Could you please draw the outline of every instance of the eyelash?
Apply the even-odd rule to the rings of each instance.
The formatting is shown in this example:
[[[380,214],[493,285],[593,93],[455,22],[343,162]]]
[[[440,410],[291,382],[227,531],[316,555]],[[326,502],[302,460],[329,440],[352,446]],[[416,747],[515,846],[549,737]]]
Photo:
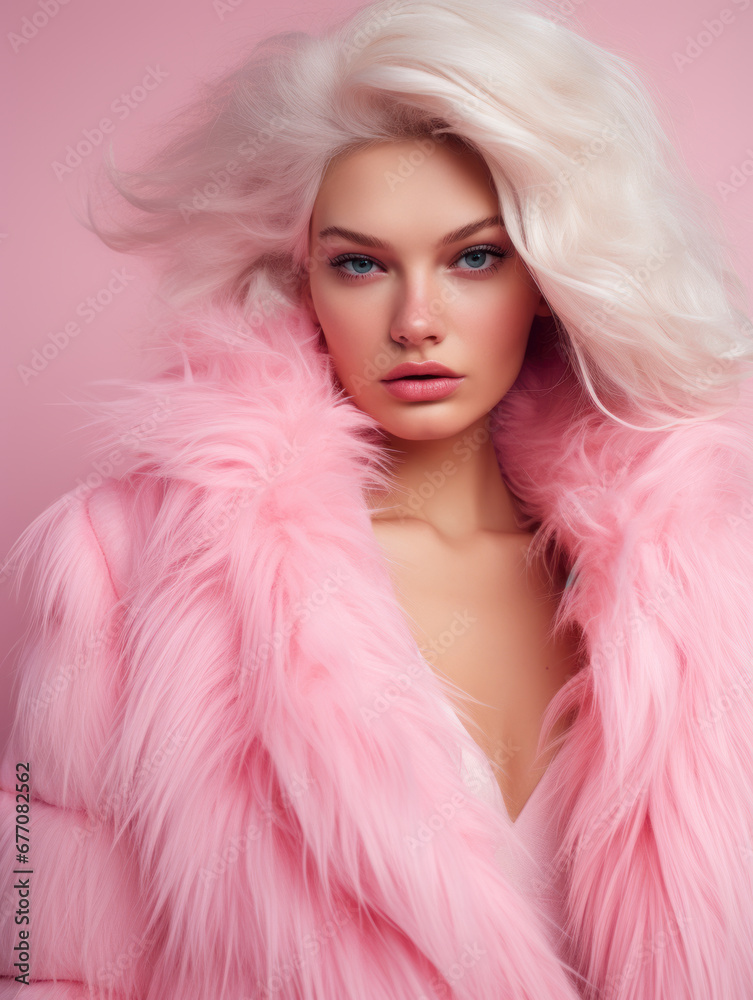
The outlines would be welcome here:
[[[454,263],[474,253],[485,252],[497,258],[495,262],[488,267],[478,269],[468,268],[461,269],[473,272],[487,274],[497,271],[500,265],[499,260],[511,257],[511,251],[505,250],[497,246],[489,245],[479,245],[470,248],[459,255]],[[339,267],[344,263],[351,260],[367,260],[373,263],[378,264],[373,258],[363,254],[347,253],[329,260],[330,264],[344,280],[361,280],[369,277],[376,272],[370,272],[360,275],[345,271]]]

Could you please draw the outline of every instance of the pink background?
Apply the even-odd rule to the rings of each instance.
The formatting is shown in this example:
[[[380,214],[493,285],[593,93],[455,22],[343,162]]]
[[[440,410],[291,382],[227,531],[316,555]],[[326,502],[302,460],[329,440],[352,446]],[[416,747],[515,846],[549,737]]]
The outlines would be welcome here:
[[[8,158],[0,224],[0,250],[5,298],[5,360],[0,370],[4,427],[2,461],[6,472],[2,503],[0,561],[23,528],[51,502],[93,471],[84,424],[88,414],[71,402],[106,392],[91,384],[94,380],[137,374],[142,368],[139,352],[153,287],[148,264],[111,252],[76,222],[70,206],[80,204],[88,175],[101,157],[101,146],[60,180],[52,166],[104,117],[110,117],[116,165],[135,166],[137,143],[146,141],[145,130],[183,102],[199,79],[260,37],[277,30],[317,30],[328,17],[360,5],[347,0],[329,4],[323,0],[132,0],[127,4],[75,0],[11,0],[0,13],[5,50],[0,77],[5,106]],[[733,172],[753,156],[753,119],[746,101],[753,89],[753,0],[560,0],[550,8],[579,31],[635,61],[647,76],[673,136],[701,188],[720,206],[741,274],[750,289],[753,272],[753,179]],[[7,725],[12,668],[25,623],[25,592],[18,598],[0,573],[0,742]],[[17,370],[71,321],[78,321],[81,331],[37,375],[23,379]],[[114,270],[123,268],[128,276],[125,287],[87,324],[76,311],[80,303],[106,288]],[[36,15],[37,33],[15,51],[11,38]],[[134,93],[127,115],[111,108],[121,95]],[[162,80],[147,91],[137,89],[150,69]],[[687,50],[693,57],[678,67],[678,56]],[[44,25],[43,9],[53,12]]]

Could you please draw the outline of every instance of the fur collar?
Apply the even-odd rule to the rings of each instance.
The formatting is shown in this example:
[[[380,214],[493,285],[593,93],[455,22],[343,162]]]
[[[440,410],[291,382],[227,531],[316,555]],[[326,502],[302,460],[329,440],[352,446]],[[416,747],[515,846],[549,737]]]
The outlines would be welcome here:
[[[147,1000],[203,997],[201,982],[213,983],[212,997],[390,998],[649,998],[744,1000],[753,981],[753,869],[749,850],[753,814],[750,609],[753,584],[753,394],[746,384],[735,409],[723,418],[666,432],[643,433],[614,423],[589,405],[558,354],[526,368],[495,414],[492,432],[503,473],[530,520],[573,568],[557,621],[582,629],[589,663],[558,695],[549,711],[578,710],[562,752],[558,829],[569,882],[567,974],[539,919],[494,861],[494,852],[516,852],[510,821],[467,792],[458,771],[461,736],[442,708],[443,685],[420,655],[395,598],[362,495],[387,477],[373,420],[336,392],[308,321],[291,315],[255,328],[230,310],[214,310],[175,323],[184,361],[112,407],[115,418],[106,449],[152,418],[149,433],[132,434],[133,469],[116,483],[131,544],[110,547],[110,566],[120,603],[122,650],[107,734],[90,783],[76,780],[75,746],[68,762],[74,804],[99,812],[104,798],[120,836],[133,838],[142,872],[153,873],[146,930],[157,942]],[[168,746],[177,747],[162,767],[144,766]]]

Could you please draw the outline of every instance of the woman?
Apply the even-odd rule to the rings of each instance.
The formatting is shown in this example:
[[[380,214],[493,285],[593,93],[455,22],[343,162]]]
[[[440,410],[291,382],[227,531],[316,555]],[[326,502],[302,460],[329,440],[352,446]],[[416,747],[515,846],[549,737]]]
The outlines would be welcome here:
[[[4,855],[14,909],[3,916],[5,995],[15,996],[17,973],[28,997],[249,998],[746,998],[752,978],[750,611],[753,574],[750,334],[740,291],[629,66],[513,0],[374,3],[321,39],[286,34],[263,44],[176,120],[177,132],[143,174],[115,182],[141,214],[116,231],[91,223],[111,246],[165,253],[164,365],[116,405],[102,447],[131,453],[131,471],[66,495],[32,524],[16,545],[20,567],[36,559],[38,635],[24,659],[16,721],[1,780],[7,821],[28,795],[30,817]]]

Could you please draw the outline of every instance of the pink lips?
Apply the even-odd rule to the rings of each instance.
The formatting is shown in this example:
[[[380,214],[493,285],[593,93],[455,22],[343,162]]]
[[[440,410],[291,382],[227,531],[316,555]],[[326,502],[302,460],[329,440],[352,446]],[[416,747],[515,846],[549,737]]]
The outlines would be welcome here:
[[[460,376],[451,369],[437,362],[426,361],[424,362],[405,362],[393,368],[382,382],[388,392],[397,398],[409,401],[431,401],[445,398],[455,391],[464,380],[464,376]]]

